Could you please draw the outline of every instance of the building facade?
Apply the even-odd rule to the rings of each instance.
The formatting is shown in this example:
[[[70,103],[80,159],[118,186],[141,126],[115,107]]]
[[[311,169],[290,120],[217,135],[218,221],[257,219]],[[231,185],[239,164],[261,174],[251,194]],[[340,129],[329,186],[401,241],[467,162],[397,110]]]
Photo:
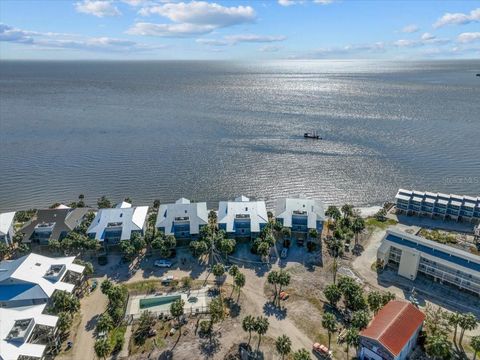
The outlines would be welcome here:
[[[246,237],[254,238],[254,237],[258,236],[268,222],[268,218],[265,201],[250,201],[250,199],[244,196],[240,196],[233,201],[223,201],[219,203],[218,218],[218,225],[220,230],[224,230],[228,235],[241,238]]]
[[[38,210],[35,216],[20,230],[23,235],[23,242],[28,243],[48,244],[49,240],[62,240],[71,231],[76,227],[81,224],[85,216],[89,210],[88,208],[78,208],[58,207],[60,208],[52,209]]]
[[[480,257],[476,255],[414,235],[395,230],[388,230],[377,252],[377,261],[385,266],[389,265],[399,270],[397,274],[414,281],[419,273],[437,282],[444,283],[476,295],[480,295]]]
[[[395,198],[397,212],[409,215],[424,216],[445,220],[465,221],[467,222],[480,223],[480,197],[475,197],[417,191],[400,189]]]
[[[54,292],[58,290],[72,292],[83,282],[84,267],[74,263],[75,257],[52,258],[32,253],[16,260],[0,261],[0,359],[7,360],[32,359],[43,359],[49,346],[56,344],[56,328],[58,320],[57,316],[48,315],[44,313]]]
[[[123,202],[115,208],[110,208],[100,209],[97,213],[94,219],[87,230],[87,234],[90,238],[95,239],[102,243],[110,245],[117,244],[122,240],[127,240],[131,239],[132,235],[136,233],[143,235],[146,228],[146,223],[148,211],[148,206],[142,206],[132,207],[130,203]]]
[[[155,227],[166,235],[173,235],[178,239],[184,239],[197,238],[202,227],[208,225],[208,212],[206,202],[192,203],[188,199],[182,198],[171,204],[165,204],[160,206],[158,212],[156,223]]]
[[[13,243],[13,238],[15,233],[14,230],[14,224],[15,212],[9,212],[7,213],[1,213],[0,216],[0,243],[4,243],[6,245],[12,245]]]
[[[359,359],[364,360],[405,360],[416,346],[418,338],[422,328],[425,315],[418,309],[409,302],[398,300],[392,300],[383,307],[375,316],[368,326],[360,332],[360,344],[358,354]]]
[[[325,207],[323,203],[317,200],[307,198],[302,196],[291,198],[284,198],[277,200],[275,213],[276,215],[276,220],[280,222],[285,227],[291,228],[292,232],[307,233],[309,230],[314,229],[321,233],[323,229],[323,225],[325,218]]]

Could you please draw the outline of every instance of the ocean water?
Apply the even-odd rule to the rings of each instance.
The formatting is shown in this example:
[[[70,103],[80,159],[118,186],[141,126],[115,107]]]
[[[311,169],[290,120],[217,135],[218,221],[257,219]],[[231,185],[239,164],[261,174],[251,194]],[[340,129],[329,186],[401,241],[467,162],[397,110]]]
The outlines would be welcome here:
[[[81,193],[85,194],[87,203],[94,204],[103,193],[116,202],[129,195],[137,204],[149,204],[157,198],[164,202],[186,197],[196,201],[205,200],[213,207],[219,200],[233,198],[241,194],[273,203],[277,197],[302,193],[336,204],[374,205],[392,199],[399,187],[480,196],[480,78],[474,75],[480,71],[480,60],[466,61],[400,62],[336,61],[284,61],[260,63],[222,62],[0,62],[0,211],[47,206],[56,201],[72,201]],[[320,141],[304,139],[303,132],[315,130],[324,138]]]

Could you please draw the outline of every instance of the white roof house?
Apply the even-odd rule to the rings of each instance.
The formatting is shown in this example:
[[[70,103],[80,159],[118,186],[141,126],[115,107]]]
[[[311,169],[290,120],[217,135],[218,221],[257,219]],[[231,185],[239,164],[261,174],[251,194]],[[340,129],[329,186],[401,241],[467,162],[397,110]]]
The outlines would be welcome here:
[[[224,227],[226,232],[235,232],[235,219],[250,219],[250,231],[256,233],[261,232],[261,225],[268,223],[268,218],[265,201],[250,201],[250,199],[244,196],[240,196],[233,201],[222,201],[219,203],[218,218],[218,223]]]
[[[53,329],[55,328],[58,320],[57,316],[43,314],[46,304],[37,305],[15,308],[0,308],[0,359],[5,360],[17,360],[20,356],[38,358],[43,358],[46,345],[36,343],[32,343],[29,339],[36,325],[51,327]]]
[[[32,253],[15,260],[5,260],[0,263],[0,305],[7,307],[22,306],[38,303],[46,302],[51,296],[55,290],[64,290],[71,293],[76,285],[65,282],[63,280],[68,271],[80,274],[84,272],[84,266],[72,263],[76,257],[70,257],[52,258]]]
[[[189,231],[190,235],[194,235],[199,234],[200,226],[208,224],[208,212],[206,202],[192,203],[187,199],[181,198],[172,204],[165,204],[160,206],[156,222],[156,228],[163,228],[166,235],[175,235],[175,224],[189,223]]]
[[[277,219],[283,219],[283,226],[288,227],[292,227],[292,215],[298,214],[307,216],[307,226],[309,229],[313,229],[317,228],[317,221],[325,221],[325,205],[320,201],[312,199],[309,199],[302,195],[297,196],[299,197],[291,198],[282,198],[277,201],[275,214]]]
[[[15,212],[9,212],[7,213],[0,213],[0,241],[6,242],[7,244],[11,243],[13,239],[14,231],[13,227],[14,223]]]
[[[149,206],[139,206],[133,207],[128,203],[124,202],[115,208],[107,208],[99,210],[87,231],[88,235],[100,241],[104,241],[105,237],[105,230],[114,228],[121,231],[120,240],[127,240],[131,238],[132,231],[136,231],[143,232],[145,225]]]

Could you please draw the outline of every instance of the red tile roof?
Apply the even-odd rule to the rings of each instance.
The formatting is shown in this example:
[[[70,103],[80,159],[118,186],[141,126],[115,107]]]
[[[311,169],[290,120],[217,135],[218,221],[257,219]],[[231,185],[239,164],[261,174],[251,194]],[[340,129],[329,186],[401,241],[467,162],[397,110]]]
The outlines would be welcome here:
[[[425,319],[425,315],[410,303],[405,301],[393,300],[384,306],[377,314],[366,329],[362,330],[359,335],[376,340],[384,346],[392,355],[397,356],[405,346]]]

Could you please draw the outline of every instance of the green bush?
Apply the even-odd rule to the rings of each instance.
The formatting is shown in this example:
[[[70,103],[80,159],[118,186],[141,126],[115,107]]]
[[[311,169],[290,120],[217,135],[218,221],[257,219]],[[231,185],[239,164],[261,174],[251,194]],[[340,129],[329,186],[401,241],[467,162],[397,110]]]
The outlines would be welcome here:
[[[212,330],[212,326],[211,321],[207,320],[202,320],[199,325],[200,331],[201,334],[206,335],[210,334],[211,330]]]

